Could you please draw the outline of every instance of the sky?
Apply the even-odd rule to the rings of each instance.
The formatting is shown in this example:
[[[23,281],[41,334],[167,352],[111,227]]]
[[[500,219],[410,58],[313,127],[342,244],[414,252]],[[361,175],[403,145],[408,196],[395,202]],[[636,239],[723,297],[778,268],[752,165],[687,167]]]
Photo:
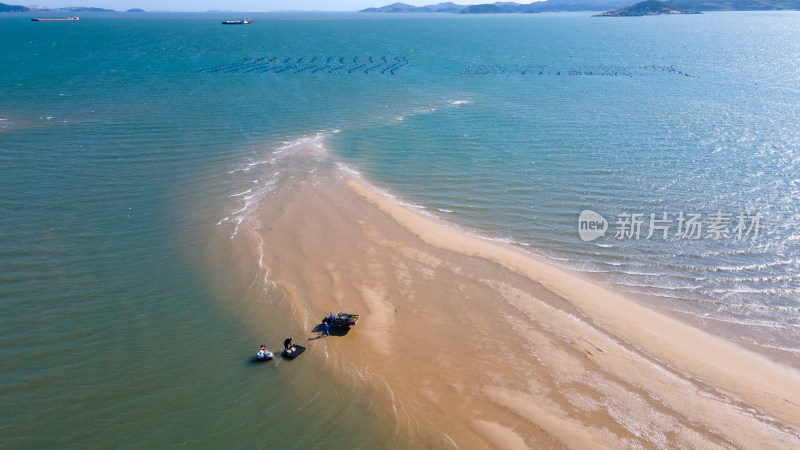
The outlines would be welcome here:
[[[293,10],[342,11],[355,11],[370,7],[378,7],[393,3],[401,0],[178,0],[172,1],[154,0],[18,0],[0,0],[7,4],[39,5],[49,8],[55,8],[71,6],[89,6],[124,11],[134,8],[139,8],[149,11],[189,11],[226,10],[250,12]],[[448,0],[432,0],[428,1],[408,0],[401,3],[420,6],[430,4],[440,3]],[[454,3],[465,4],[476,3],[471,1],[454,1]]]

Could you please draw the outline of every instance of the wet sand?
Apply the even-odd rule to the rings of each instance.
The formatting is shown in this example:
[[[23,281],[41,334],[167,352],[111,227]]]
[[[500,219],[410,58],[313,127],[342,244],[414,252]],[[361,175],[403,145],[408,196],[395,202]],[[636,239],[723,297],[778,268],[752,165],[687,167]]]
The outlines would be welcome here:
[[[324,359],[324,368],[337,380],[362,387],[377,409],[387,411],[392,423],[381,424],[404,445],[513,448],[565,446],[571,448],[648,446],[665,447],[703,447],[712,446],[797,448],[800,444],[800,376],[794,371],[678,321],[655,312],[543,262],[512,247],[472,237],[414,211],[377,192],[349,172],[328,166],[305,181],[280,189],[260,205],[252,242],[255,256],[271,288],[283,292],[296,327],[306,331],[311,351],[309,357]],[[321,339],[314,330],[323,316],[338,311],[361,313],[360,323],[349,331]]]

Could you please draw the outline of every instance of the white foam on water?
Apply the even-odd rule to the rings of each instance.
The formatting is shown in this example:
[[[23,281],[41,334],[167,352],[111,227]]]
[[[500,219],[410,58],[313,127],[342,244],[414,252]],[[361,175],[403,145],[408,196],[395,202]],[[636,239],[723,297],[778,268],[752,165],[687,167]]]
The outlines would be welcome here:
[[[704,288],[700,285],[686,286],[674,286],[664,283],[653,284],[641,282],[631,282],[619,280],[612,280],[610,282],[616,285],[623,286],[639,288],[650,289],[663,289],[672,291],[673,290],[683,290],[694,291],[701,290]]]
[[[265,262],[265,244],[263,239],[260,234],[255,233],[257,237],[258,235],[259,243],[256,248],[258,252],[258,268],[260,273],[262,277],[263,286],[264,290],[278,286],[274,282],[269,279],[270,271]]]
[[[302,136],[290,141],[282,141],[280,146],[266,153],[268,158],[243,162],[237,167],[226,172],[226,173],[242,180],[233,179],[232,184],[249,185],[246,189],[228,194],[227,198],[235,200],[234,204],[229,206],[224,216],[216,225],[220,226],[227,223],[234,225],[230,238],[232,239],[238,235],[241,226],[246,225],[252,230],[256,229],[260,223],[257,218],[257,211],[262,203],[278,186],[282,182],[287,182],[295,180],[292,163],[293,158],[308,156],[316,158],[324,158],[329,154],[323,143],[327,132],[320,132],[310,136]],[[256,177],[251,176],[254,170]]]
[[[232,194],[227,198],[231,198],[245,195],[251,192],[252,192],[252,188],[250,188],[245,191],[233,194]]]
[[[796,266],[800,264],[800,260],[794,259],[787,260],[775,261],[765,263],[734,266],[719,266],[704,268],[699,266],[697,270],[714,272],[721,271],[730,271],[732,272],[746,270],[761,270],[777,266],[785,265],[789,266],[792,265]]]
[[[360,172],[345,164],[337,161],[336,165],[338,169],[360,179],[362,174]]]
[[[711,315],[708,313],[698,313],[693,311],[689,311],[673,309],[673,311],[707,320],[711,320],[717,322],[727,323],[735,325],[740,325],[750,327],[754,327],[783,330],[790,329],[800,329],[800,325],[775,323],[777,322],[769,320],[749,319],[738,317],[734,319],[730,318],[721,317],[717,315]]]

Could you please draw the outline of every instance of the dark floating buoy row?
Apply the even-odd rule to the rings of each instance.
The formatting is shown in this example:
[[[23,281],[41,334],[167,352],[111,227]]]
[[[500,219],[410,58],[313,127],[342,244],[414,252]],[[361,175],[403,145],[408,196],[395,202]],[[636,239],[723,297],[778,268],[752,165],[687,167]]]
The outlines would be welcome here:
[[[282,58],[276,57],[244,58],[234,63],[195,69],[194,73],[304,73],[351,74],[355,73],[376,74],[393,74],[410,62],[404,56],[362,57],[332,57],[316,56],[298,58],[288,57]],[[478,64],[465,66],[460,74],[473,75],[536,76],[589,76],[612,77],[630,77],[639,76],[649,73],[666,73],[695,78],[696,77],[677,69],[671,65],[642,65],[634,66],[612,65],[585,65],[566,67],[560,67],[556,65],[535,65],[515,66]]]
[[[694,78],[696,77],[677,69],[671,65],[645,65],[633,66],[611,65],[584,65],[572,67],[561,67],[554,65],[536,65],[518,66],[490,65],[481,64],[477,65],[467,65],[460,74],[475,75],[486,75],[525,76],[529,75],[542,76],[590,76],[613,77],[631,77],[643,75],[647,73],[667,73]]]
[[[193,72],[204,73],[305,73],[350,74],[360,72],[368,74],[389,74],[394,75],[397,70],[408,64],[408,60],[404,56],[362,57],[335,57],[313,56],[315,57],[283,58],[276,57],[250,58],[245,58],[235,63],[197,69]]]

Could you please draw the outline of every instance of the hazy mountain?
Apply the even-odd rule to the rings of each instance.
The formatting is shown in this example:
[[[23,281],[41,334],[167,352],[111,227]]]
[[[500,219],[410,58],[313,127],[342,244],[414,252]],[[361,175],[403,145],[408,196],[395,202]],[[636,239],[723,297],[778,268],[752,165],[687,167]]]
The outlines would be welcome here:
[[[360,12],[409,13],[451,13],[474,14],[519,13],[557,12],[574,11],[604,11],[627,7],[632,5],[632,0],[548,0],[527,4],[523,4],[511,2],[496,2],[491,4],[469,5],[460,5],[449,2],[419,7],[401,3],[397,3],[381,7],[368,8]],[[671,0],[670,5],[678,9],[701,11],[732,10],[800,10],[800,0]]]
[[[24,12],[29,10],[26,7],[17,5],[9,5],[2,3],[0,3],[0,12]]]
[[[94,7],[67,7],[51,9],[36,5],[29,6],[9,5],[0,2],[0,12],[115,12],[114,10]]]
[[[365,9],[360,12],[405,13],[451,13],[474,14],[509,13],[529,13],[559,11],[600,11],[629,5],[631,0],[549,0],[545,1],[523,4],[511,2],[497,2],[489,4],[469,5],[462,5],[448,2],[434,5],[416,6],[400,3],[396,3],[381,7],[374,7]]]
[[[686,14],[700,14],[700,12],[678,8],[657,0],[646,0],[628,7],[596,15],[593,17],[621,17],[636,16],[659,15]]]
[[[474,5],[468,6],[460,11],[458,12],[461,14],[495,14],[500,13],[515,12],[493,4],[483,4],[479,5]]]
[[[433,5],[421,6],[415,6],[397,2],[397,3],[392,4],[381,7],[368,8],[359,12],[403,13],[458,13],[465,9],[468,5],[461,5],[450,2],[441,3]]]
[[[370,12],[393,13],[401,13],[416,12],[420,12],[419,10],[426,7],[418,7],[411,5],[400,3],[395,3],[393,4],[376,8],[368,8],[359,12]]]
[[[65,7],[63,8],[51,9],[51,11],[76,12],[115,12],[114,10],[101,8],[91,7]]]
[[[737,10],[742,11],[777,10],[800,10],[800,0],[676,0],[669,3],[676,7],[701,11]]]

